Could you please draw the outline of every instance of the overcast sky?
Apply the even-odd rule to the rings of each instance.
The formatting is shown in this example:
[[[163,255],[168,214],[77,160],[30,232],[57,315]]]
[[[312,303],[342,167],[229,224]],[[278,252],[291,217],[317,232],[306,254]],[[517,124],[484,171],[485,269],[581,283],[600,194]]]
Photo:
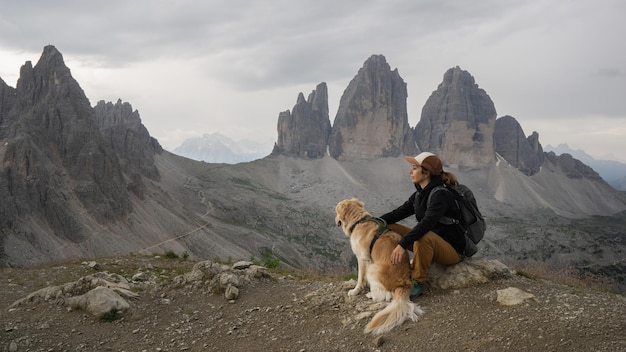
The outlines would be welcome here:
[[[268,154],[277,135],[276,126],[279,112],[292,109],[300,92],[307,96],[321,81],[328,84],[330,118],[333,123],[343,90],[371,55],[381,53],[407,83],[409,122],[412,127],[419,121],[422,107],[449,68],[459,66],[470,73],[493,100],[498,116],[511,115],[517,119],[527,136],[537,130],[542,145],[566,143],[573,149],[581,149],[599,159],[626,160],[626,0],[554,0],[548,1],[468,0],[356,0],[162,1],[158,0],[58,1],[26,1],[0,0],[0,78],[14,88],[24,61],[37,62],[45,45],[52,44],[63,54],[66,64],[94,106],[99,100],[128,102],[139,111],[144,124],[166,149],[174,149],[185,139],[219,131],[235,140],[249,139],[268,143]]]

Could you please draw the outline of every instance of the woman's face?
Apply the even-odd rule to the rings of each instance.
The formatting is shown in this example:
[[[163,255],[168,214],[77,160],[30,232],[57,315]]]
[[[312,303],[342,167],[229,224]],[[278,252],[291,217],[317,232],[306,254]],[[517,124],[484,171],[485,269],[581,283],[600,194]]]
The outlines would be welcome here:
[[[414,165],[412,165],[410,170],[410,174],[412,183],[417,184],[424,186],[427,184],[428,179],[428,175],[423,171],[422,167]],[[427,182],[424,184],[422,183]]]

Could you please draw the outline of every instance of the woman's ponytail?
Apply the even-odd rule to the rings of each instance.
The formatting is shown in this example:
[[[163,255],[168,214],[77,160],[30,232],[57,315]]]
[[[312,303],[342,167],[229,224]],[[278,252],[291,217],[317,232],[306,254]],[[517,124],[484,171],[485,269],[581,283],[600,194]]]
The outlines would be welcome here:
[[[456,175],[452,173],[443,171],[442,174],[442,179],[445,184],[452,185],[458,185],[459,183],[458,179]]]

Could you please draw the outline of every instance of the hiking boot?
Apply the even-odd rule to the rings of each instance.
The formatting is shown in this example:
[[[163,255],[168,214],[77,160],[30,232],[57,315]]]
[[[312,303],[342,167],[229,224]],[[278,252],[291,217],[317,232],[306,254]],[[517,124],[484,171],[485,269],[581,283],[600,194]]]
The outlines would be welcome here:
[[[424,293],[427,289],[427,283],[423,283],[421,284],[415,281],[413,281],[413,286],[411,290],[410,296],[410,300],[413,300]]]

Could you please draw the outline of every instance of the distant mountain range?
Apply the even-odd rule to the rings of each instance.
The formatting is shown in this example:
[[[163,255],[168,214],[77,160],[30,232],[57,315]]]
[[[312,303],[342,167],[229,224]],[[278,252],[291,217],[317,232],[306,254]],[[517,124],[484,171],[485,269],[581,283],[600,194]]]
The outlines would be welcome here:
[[[566,144],[560,144],[556,147],[547,144],[544,148],[544,151],[549,152],[553,152],[558,155],[567,153],[594,169],[603,179],[613,187],[619,190],[626,191],[626,164],[617,161],[609,160],[597,160],[582,150],[576,150],[572,149]]]
[[[184,141],[179,147],[175,148],[172,152],[178,155],[192,159],[212,163],[222,163],[233,164],[251,161],[259,159],[269,155],[272,149],[273,143],[270,141],[263,143],[247,140],[242,140],[236,141],[220,133],[216,132],[217,133],[205,134],[201,137],[191,138]]]
[[[569,154],[545,153],[535,132],[528,137],[513,116],[496,116],[495,104],[469,73],[457,67],[448,70],[425,104],[419,122],[414,128],[408,124],[406,84],[381,54],[371,56],[344,90],[334,121],[330,123],[326,85],[320,82],[306,100],[301,92],[291,110],[279,112],[276,141],[271,152],[214,133],[185,143],[191,149],[183,157],[167,151],[150,135],[130,103],[100,101],[93,107],[55,46],[46,46],[37,64],[27,61],[22,67],[15,89],[0,81],[0,266],[27,266],[73,259],[125,254],[186,253],[192,258],[276,258],[283,266],[335,272],[351,267],[354,259],[348,239],[334,225],[334,206],[343,199],[358,197],[372,214],[379,215],[403,203],[415,189],[409,179],[404,156],[425,150],[441,155],[446,168],[472,189],[489,224],[478,256],[521,262],[539,262],[555,268],[578,268],[608,276],[626,286],[626,233],[626,193],[616,191],[594,169]],[[249,154],[245,160],[260,159],[228,166],[235,154]],[[210,154],[202,154],[203,142],[213,146]],[[406,219],[410,226],[416,219]]]

